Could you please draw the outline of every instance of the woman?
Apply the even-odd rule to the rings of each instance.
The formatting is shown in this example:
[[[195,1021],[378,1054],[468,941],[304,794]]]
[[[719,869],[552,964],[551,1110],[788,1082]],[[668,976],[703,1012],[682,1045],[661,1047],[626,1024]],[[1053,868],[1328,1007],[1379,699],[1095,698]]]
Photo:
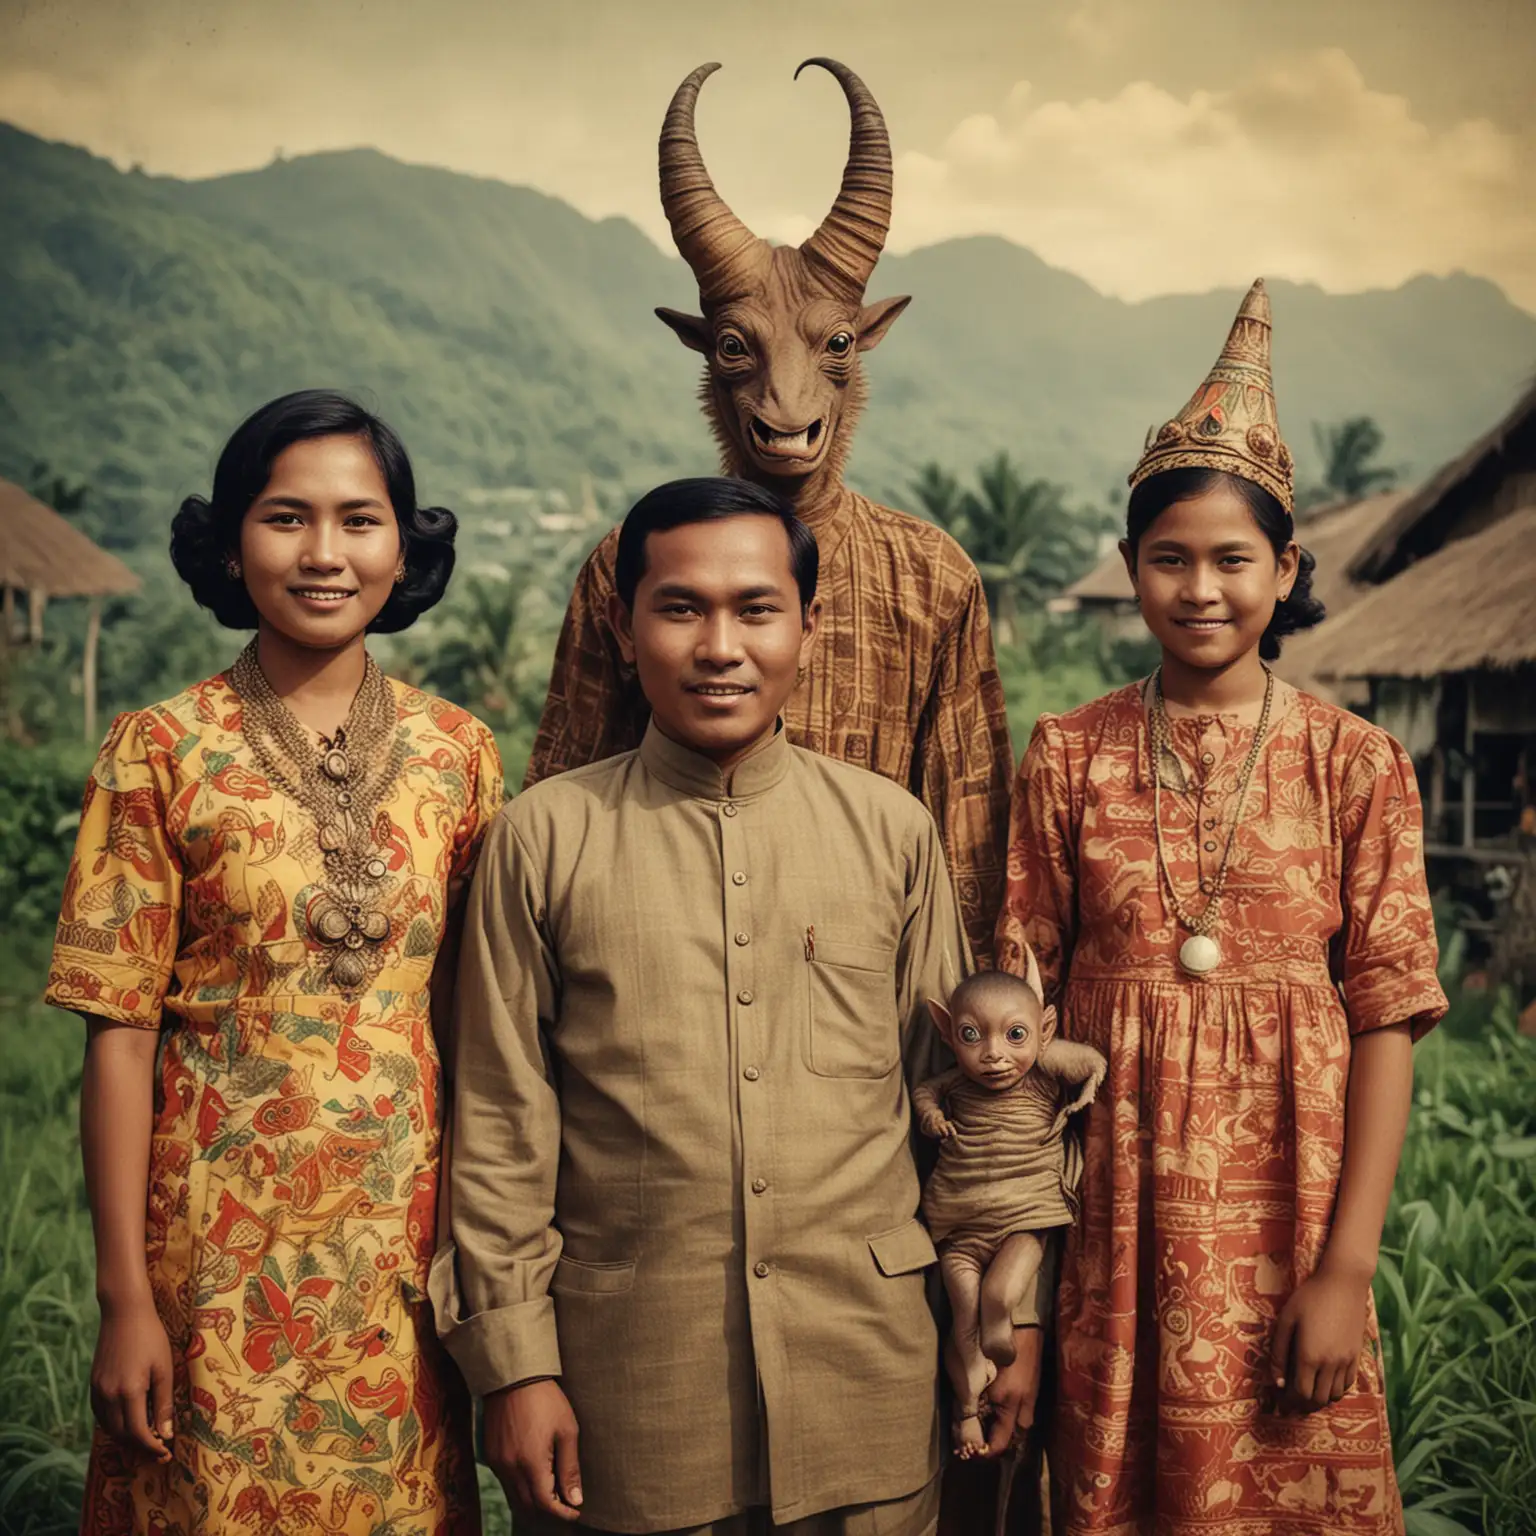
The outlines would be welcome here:
[[[465,711],[384,678],[365,650],[365,633],[400,631],[441,598],[453,566],[453,514],[417,505],[410,460],[389,427],[340,395],[311,390],[270,402],[239,427],[219,458],[211,500],[188,498],[173,523],[171,555],[180,576],[224,625],[258,631],[233,666],[164,703],[117,718],[89,781],[45,997],[88,1021],[80,1132],[96,1239],[101,1325],[91,1382],[98,1422],[81,1529],[95,1533],[244,1529],[457,1533],[479,1529],[468,1398],[437,1347],[424,1297],[436,1220],[442,1092],[428,990],[486,824],[502,800],[501,768],[490,732]],[[431,985],[432,1013],[442,1014],[443,987]]]
[[[1386,733],[1273,677],[1281,637],[1323,617],[1310,592],[1311,559],[1293,540],[1290,455],[1279,438],[1269,373],[1269,299],[1256,282],[1212,374],[1177,418],[1159,429],[1133,475],[1124,558],[1163,662],[1150,679],[1038,724],[1017,780],[999,955],[1014,970],[1032,945],[1066,1033],[1109,1058],[1109,1077],[1088,1117],[1082,1215],[1067,1244],[1058,1299],[1060,1386],[1052,1467],[1064,1533],[1384,1533],[1401,1531],[1370,1285],[1411,1097],[1411,1042],[1443,1016],[1415,781],[1407,755]]]

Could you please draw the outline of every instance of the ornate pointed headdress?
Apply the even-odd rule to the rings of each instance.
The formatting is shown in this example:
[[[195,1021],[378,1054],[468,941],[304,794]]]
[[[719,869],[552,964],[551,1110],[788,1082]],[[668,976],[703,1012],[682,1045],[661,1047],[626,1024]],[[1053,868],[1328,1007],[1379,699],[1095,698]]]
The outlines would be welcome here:
[[[1293,460],[1280,436],[1271,373],[1271,310],[1262,278],[1256,280],[1242,303],[1221,354],[1205,380],[1178,415],[1149,433],[1144,453],[1128,479],[1132,488],[1161,471],[1193,467],[1218,469],[1256,483],[1275,497],[1289,514],[1293,511]]]

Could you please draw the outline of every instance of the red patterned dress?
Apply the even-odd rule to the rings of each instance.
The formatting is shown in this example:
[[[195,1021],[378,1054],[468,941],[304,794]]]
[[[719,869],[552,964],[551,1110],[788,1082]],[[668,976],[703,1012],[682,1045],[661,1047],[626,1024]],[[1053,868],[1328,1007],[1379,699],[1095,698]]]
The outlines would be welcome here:
[[[1444,1015],[1413,770],[1400,746],[1380,728],[1277,681],[1270,730],[1248,789],[1216,932],[1223,963],[1204,980],[1184,976],[1175,960],[1181,941],[1157,873],[1148,735],[1139,684],[1037,725],[1015,786],[1006,902],[998,926],[999,964],[1014,970],[1030,944],[1068,1036],[1095,1045],[1110,1061],[1109,1076],[1087,1118],[1082,1213],[1068,1240],[1058,1295],[1060,1383],[1052,1463],[1068,1536],[1299,1536],[1401,1532],[1374,1310],[1354,1389],[1332,1408],[1298,1418],[1277,1415],[1265,1370],[1279,1308],[1321,1260],[1340,1174],[1351,1036],[1406,1021],[1419,1036]],[[1200,883],[1218,870],[1253,729],[1224,716],[1172,719],[1173,747],[1191,774],[1187,793],[1162,790],[1164,849],[1185,910],[1201,910]]]
[[[313,817],[264,777],[241,731],[241,700],[221,674],[156,707],[118,717],[93,769],[64,900],[46,999],[59,1007],[160,1032],[147,1211],[149,1281],[175,1357],[175,1458],[167,1466],[96,1434],[81,1529],[92,1536],[185,1536],[209,1531],[308,1532],[318,1536],[457,1536],[480,1529],[467,1394],[437,1345],[425,1290],[434,1243],[439,1153],[440,1070],[426,991],[450,909],[471,872],[483,829],[503,798],[499,758],[487,728],[455,706],[394,683],[398,724],[410,741],[403,770],[376,813],[375,834],[389,868],[381,887],[390,927],[379,972],[349,999],[326,979],[331,952],[307,928],[325,874]]]

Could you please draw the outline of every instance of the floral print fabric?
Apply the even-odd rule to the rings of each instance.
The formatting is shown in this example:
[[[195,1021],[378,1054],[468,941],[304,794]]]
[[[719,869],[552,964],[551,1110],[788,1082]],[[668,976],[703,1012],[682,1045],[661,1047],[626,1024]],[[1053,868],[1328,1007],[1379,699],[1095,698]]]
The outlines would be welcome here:
[[[448,914],[469,878],[484,825],[503,799],[500,763],[489,731],[461,709],[394,683],[399,723],[411,746],[401,777],[377,813],[374,833],[388,865],[382,902],[391,923],[382,968],[366,991],[344,996],[325,981],[330,952],[307,928],[325,877],[313,819],[262,774],[241,734],[241,699],[219,675],[164,704],[117,719],[89,780],[45,998],[59,1007],[160,1032],[147,1215],[148,1275],[176,1362],[174,1460],[164,1467],[97,1434],[81,1527],[92,1536],[231,1530],[443,1536],[479,1529],[467,1394],[437,1344],[424,1291],[435,1239],[442,1087],[427,992]]]

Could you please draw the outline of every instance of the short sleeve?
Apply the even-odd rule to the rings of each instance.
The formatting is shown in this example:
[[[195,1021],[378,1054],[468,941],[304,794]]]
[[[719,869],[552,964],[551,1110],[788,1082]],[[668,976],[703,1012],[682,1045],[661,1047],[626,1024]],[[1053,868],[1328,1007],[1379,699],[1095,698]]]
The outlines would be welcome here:
[[[1414,1039],[1423,1035],[1444,1016],[1448,1005],[1437,978],[1438,949],[1424,865],[1421,806],[1413,767],[1402,747],[1384,732],[1374,731],[1346,768],[1340,804],[1343,927],[1340,978],[1351,1034],[1410,1022]]]
[[[182,871],[178,853],[167,830],[165,764],[151,738],[151,724],[144,714],[124,714],[115,721],[88,780],[74,855],[68,870],[44,1002],[63,1009],[150,1029],[158,1029],[177,951],[181,919]]]
[[[506,799],[502,762],[494,736],[482,723],[475,721],[474,753],[471,764],[472,779],[466,811],[455,832],[454,847],[449,879],[451,893],[466,889],[475,867],[486,830]]]

